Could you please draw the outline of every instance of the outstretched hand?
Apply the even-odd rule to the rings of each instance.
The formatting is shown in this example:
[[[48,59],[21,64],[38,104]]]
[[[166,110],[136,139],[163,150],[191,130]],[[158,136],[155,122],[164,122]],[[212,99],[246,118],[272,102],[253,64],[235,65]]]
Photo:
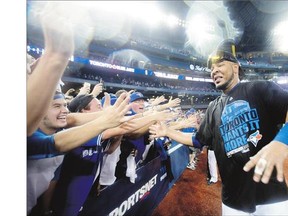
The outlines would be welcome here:
[[[48,3],[41,14],[40,19],[43,30],[45,41],[45,53],[57,53],[66,58],[70,58],[74,51],[74,34],[73,25],[69,19],[75,14],[71,13],[68,13],[64,15],[59,16],[63,8],[59,5],[55,4],[50,4]]]
[[[106,91],[105,94],[105,101],[103,106],[104,108],[104,113],[103,115],[105,116],[107,125],[109,125],[109,127],[115,127],[133,118],[133,116],[125,116],[127,112],[131,109],[131,105],[129,105],[130,97],[130,93],[122,93],[116,101],[114,105],[112,107],[110,104],[110,100],[111,100],[110,96]]]
[[[173,99],[172,96],[169,98],[169,100],[167,104],[170,108],[171,106],[171,108],[180,106],[181,100],[182,99],[178,98]]]
[[[247,162],[243,168],[244,171],[249,172],[255,166],[253,180],[256,182],[260,182],[260,181],[266,184],[269,182],[272,173],[274,169],[274,167],[276,167],[277,173],[277,180],[281,182],[284,180],[284,168],[283,170],[285,160],[288,156],[288,146],[280,142],[276,141],[273,141],[267,145],[260,150],[255,156],[251,157],[249,162]]]
[[[94,97],[97,97],[103,90],[103,83],[99,83],[95,85],[91,93]]]
[[[164,95],[160,95],[162,96],[157,96],[152,102],[151,100],[151,105],[154,106],[156,106],[163,102],[166,102],[168,100],[166,99],[165,99]]]
[[[151,134],[150,137],[154,139],[155,138],[166,136],[167,130],[167,125],[164,124],[166,123],[161,122],[157,122],[159,123],[150,126],[149,129],[149,133]]]

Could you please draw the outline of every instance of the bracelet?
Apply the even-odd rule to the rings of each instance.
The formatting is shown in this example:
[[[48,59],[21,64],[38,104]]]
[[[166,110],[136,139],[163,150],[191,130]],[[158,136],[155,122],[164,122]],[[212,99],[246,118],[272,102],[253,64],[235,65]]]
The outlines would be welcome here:
[[[280,130],[274,139],[274,141],[282,142],[283,143],[287,145],[288,145],[288,123],[285,123],[285,124]]]

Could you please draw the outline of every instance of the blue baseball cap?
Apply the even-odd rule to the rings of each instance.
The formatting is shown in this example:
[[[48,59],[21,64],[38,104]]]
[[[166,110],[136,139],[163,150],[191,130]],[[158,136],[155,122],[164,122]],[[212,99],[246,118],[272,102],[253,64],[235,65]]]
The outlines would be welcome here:
[[[117,99],[116,95],[115,94],[111,94],[110,92],[110,104],[113,105],[114,105]],[[106,96],[102,97],[101,102],[101,106],[103,107],[105,101],[105,97]]]
[[[188,110],[185,114],[186,118],[187,117],[197,112],[196,111],[194,108],[192,108]]]
[[[65,95],[61,92],[60,91],[56,91],[53,97],[53,100],[59,99],[62,98],[60,99],[65,99]]]
[[[143,99],[147,101],[147,97],[146,97],[141,93],[139,92],[135,92],[131,94],[130,97],[130,102],[133,102],[140,99]]]

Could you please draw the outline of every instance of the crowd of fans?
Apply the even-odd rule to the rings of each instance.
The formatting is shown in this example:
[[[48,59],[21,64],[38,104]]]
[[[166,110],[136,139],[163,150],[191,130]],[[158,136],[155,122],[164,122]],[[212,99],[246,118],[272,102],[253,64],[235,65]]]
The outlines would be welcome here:
[[[176,54],[181,56],[190,57],[190,56],[196,54],[192,50],[177,48],[167,45],[169,44],[165,44],[162,42],[156,41],[152,41],[151,39],[135,37],[135,38],[132,39],[134,43],[131,43],[135,45],[133,46],[138,46],[147,48],[151,49],[152,48],[157,49],[163,51],[161,52],[165,51],[170,54]]]
[[[176,46],[172,46],[164,43],[164,42],[152,40],[148,38],[133,37],[129,41],[126,46],[133,49],[139,50],[143,49],[145,50],[149,50],[149,52],[154,49],[156,54],[160,56],[163,55],[163,60],[166,58],[165,55],[173,56],[174,55],[179,58],[190,59],[192,55],[199,59],[203,59],[205,65],[205,57],[201,56],[196,52],[192,49],[186,48],[181,48]],[[287,55],[282,53],[260,52],[254,52],[252,53],[238,53],[237,56],[242,65],[247,69],[257,67],[264,68],[268,68],[278,70],[280,65],[282,67],[287,67],[285,63],[287,60]],[[107,43],[106,46],[112,49],[115,47],[113,43]],[[171,61],[169,66],[175,67],[174,62],[172,66],[172,61]],[[121,64],[121,61],[118,62]],[[93,50],[92,51],[93,54]]]
[[[153,76],[133,76],[129,73],[118,73],[113,75],[105,73],[96,74],[94,70],[86,70],[68,65],[70,56],[74,53],[74,43],[73,32],[70,25],[64,20],[59,19],[56,27],[51,24],[51,17],[58,17],[53,12],[43,13],[41,21],[44,34],[45,53],[36,60],[28,56],[27,69],[27,215],[77,215],[88,197],[93,193],[97,195],[119,179],[124,179],[131,184],[135,183],[137,169],[143,166],[156,157],[160,155],[163,148],[157,148],[165,143],[158,138],[153,140],[149,135],[149,127],[157,122],[161,122],[174,129],[179,130],[190,127],[197,127],[197,115],[185,115],[185,111],[181,109],[182,100],[177,97],[166,97],[162,95],[155,98],[149,98],[140,91],[129,91],[129,89],[122,89],[116,92],[105,92],[104,97],[99,97],[104,90],[103,82],[144,87],[154,87],[159,89],[180,90],[209,93],[217,92],[211,83],[163,79]],[[66,68],[70,76],[87,80],[79,89],[69,89],[66,93],[62,92],[63,83],[61,79]],[[149,45],[159,48],[170,50],[170,48],[153,43]],[[92,89],[90,81],[98,81]],[[205,97],[206,103],[210,102],[213,98]],[[147,41],[137,41],[147,45]]]
[[[101,77],[106,82],[116,83],[120,84],[138,86],[159,88],[160,89],[181,90],[188,91],[211,92],[219,92],[215,87],[213,83],[207,82],[202,82],[182,80],[170,79],[153,76],[149,76],[139,75],[127,72],[121,71],[122,72],[117,71],[117,72],[107,70],[103,71],[103,69],[92,68],[88,69],[87,67],[80,67],[84,65],[75,66],[75,63],[69,65],[70,69],[65,72],[66,77],[67,76],[95,81],[99,81]]]
[[[114,94],[110,92],[105,92],[103,97],[98,96],[105,91],[101,76],[92,77],[100,81],[92,88],[91,77],[81,77],[87,79],[79,89],[68,89],[65,93],[61,91],[65,84],[61,79],[68,64],[70,57],[74,51],[73,34],[69,25],[59,19],[58,28],[54,28],[49,20],[53,14],[45,14],[41,21],[43,26],[45,45],[45,53],[36,60],[28,55],[27,67],[28,103],[27,112],[28,116],[27,129],[27,215],[78,215],[87,197],[91,195],[96,196],[119,179],[125,179],[133,185],[137,177],[136,170],[160,154],[156,144],[160,141],[149,138],[149,127],[153,124],[160,121],[170,124],[179,129],[184,127],[194,119],[184,117],[180,105],[182,101],[178,98],[167,98],[163,95],[152,99],[145,96],[141,93],[122,89]],[[51,73],[50,68],[55,73],[55,77],[48,89],[41,86],[46,78],[45,73]],[[129,78],[118,77],[120,84],[128,83]],[[135,80],[129,81],[135,85],[143,85]],[[117,82],[115,78],[107,81]],[[64,27],[65,31],[58,31]]]
[[[54,214],[59,215],[77,215],[89,194],[91,190],[99,193],[119,179],[126,179],[132,183],[137,179],[136,170],[160,154],[157,149],[153,140],[149,140],[149,126],[159,121],[164,121],[178,128],[183,128],[194,121],[191,116],[187,119],[180,107],[181,102],[179,98],[167,98],[163,96],[152,99],[147,98],[141,92],[128,92],[123,90],[107,95],[102,98],[97,98],[103,90],[103,84],[99,83],[92,88],[88,82],[84,82],[77,95],[64,99],[68,96],[72,96],[70,89],[66,93],[56,92],[44,120],[40,122],[39,128],[27,139],[28,159],[28,215]],[[118,126],[119,122],[114,119],[112,125],[102,130],[95,130],[95,122],[108,121],[107,116],[112,114],[110,108],[118,104],[120,99],[123,111],[125,111],[125,116],[133,116],[133,119],[128,119]],[[86,127],[85,133],[76,139],[77,134],[84,132],[82,127]],[[56,115],[60,122],[52,122]],[[95,114],[87,117],[86,113]],[[127,98],[129,98],[129,106],[127,106]],[[39,171],[39,167],[43,167],[42,172]],[[87,132],[93,128],[93,133]],[[58,113],[54,109],[59,109]],[[97,115],[101,111],[101,116]],[[37,185],[42,185],[39,189]]]

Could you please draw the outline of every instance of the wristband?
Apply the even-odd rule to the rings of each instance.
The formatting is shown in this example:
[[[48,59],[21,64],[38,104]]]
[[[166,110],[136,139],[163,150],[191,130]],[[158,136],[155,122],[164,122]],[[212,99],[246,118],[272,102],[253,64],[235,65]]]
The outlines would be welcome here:
[[[200,148],[202,147],[200,142],[199,141],[196,137],[197,136],[193,135],[192,138],[193,147],[201,149]]]
[[[288,145],[288,123],[285,123],[285,124],[280,130],[274,139],[274,141],[282,142],[283,143],[287,145]]]

